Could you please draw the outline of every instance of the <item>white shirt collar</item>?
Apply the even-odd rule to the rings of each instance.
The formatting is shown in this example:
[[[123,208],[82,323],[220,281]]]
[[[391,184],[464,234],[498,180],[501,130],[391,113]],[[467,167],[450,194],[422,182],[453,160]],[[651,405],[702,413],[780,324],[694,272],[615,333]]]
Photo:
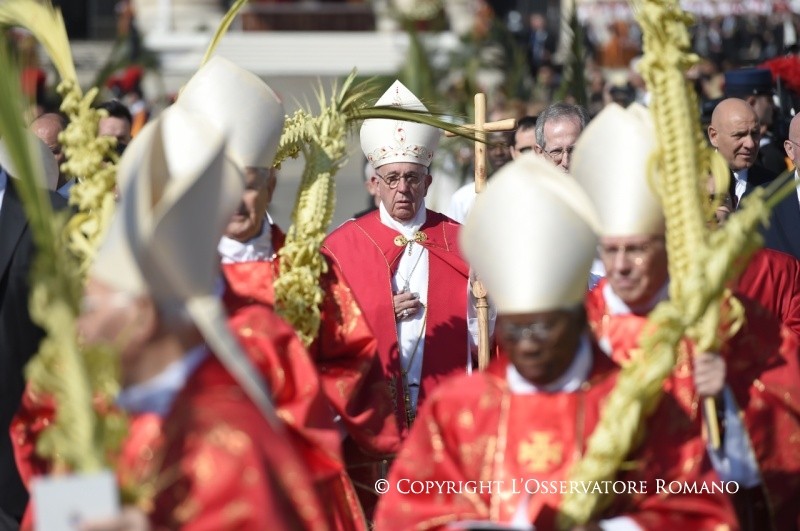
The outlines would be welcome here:
[[[76,183],[76,179],[74,178],[68,181],[63,185],[56,191],[59,195],[66,199],[69,199],[71,190]]]
[[[524,378],[510,362],[506,371],[506,379],[512,394],[531,394],[541,392],[547,393],[564,392],[570,393],[579,390],[582,384],[587,380],[592,367],[592,352],[590,343],[587,334],[582,334],[575,357],[565,373],[555,381],[543,386],[537,386]]]
[[[262,223],[261,232],[246,242],[240,242],[225,236],[222,237],[218,245],[218,250],[223,264],[261,261],[266,261],[271,259],[275,253],[272,243],[272,236],[271,231],[272,219],[268,213]]]
[[[606,283],[603,288],[603,294],[608,310],[611,315],[618,315],[635,314],[640,315],[647,314],[651,310],[660,302],[668,299],[669,291],[669,282],[667,281],[647,303],[635,308],[628,306],[613,290],[610,283]]]
[[[193,348],[182,358],[168,365],[164,371],[149,380],[124,389],[117,398],[118,405],[123,409],[131,413],[154,413],[162,417],[166,416],[169,411],[176,396],[184,387],[189,378],[209,353],[207,346],[203,344]]]
[[[407,222],[403,222],[393,219],[382,202],[379,205],[379,213],[382,224],[397,231],[407,238],[412,238],[426,221],[426,213],[425,202],[423,200],[418,211],[413,219]]]
[[[744,168],[744,169],[737,171],[733,171],[733,174],[736,181],[741,181],[745,183],[747,183],[748,179],[748,168]]]

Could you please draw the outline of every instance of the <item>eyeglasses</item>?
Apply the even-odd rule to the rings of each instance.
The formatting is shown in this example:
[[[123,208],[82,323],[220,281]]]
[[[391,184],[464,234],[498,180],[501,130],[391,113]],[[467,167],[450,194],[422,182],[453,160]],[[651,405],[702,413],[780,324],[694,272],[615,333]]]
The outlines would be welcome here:
[[[409,173],[401,174],[394,172],[390,173],[385,176],[380,175],[376,170],[375,175],[381,179],[390,189],[396,189],[398,186],[401,180],[405,180],[407,185],[411,187],[415,187],[419,185],[427,175],[422,175],[418,173],[411,172]]]
[[[602,244],[598,246],[598,252],[603,260],[614,258],[621,252],[623,257],[627,257],[635,262],[640,263],[648,256],[649,251],[655,247],[659,243],[663,243],[663,238],[657,239],[637,244],[623,245],[612,244],[606,245]]]
[[[549,151],[545,150],[544,152],[556,163],[561,163],[565,155],[571,156],[575,146],[573,145],[565,148],[557,148],[553,150]]]
[[[563,330],[571,318],[577,314],[577,310],[565,310],[548,318],[531,322],[523,325],[505,321],[501,324],[500,332],[507,341],[512,342],[519,342],[523,340],[532,340],[538,343],[548,343],[559,332]]]

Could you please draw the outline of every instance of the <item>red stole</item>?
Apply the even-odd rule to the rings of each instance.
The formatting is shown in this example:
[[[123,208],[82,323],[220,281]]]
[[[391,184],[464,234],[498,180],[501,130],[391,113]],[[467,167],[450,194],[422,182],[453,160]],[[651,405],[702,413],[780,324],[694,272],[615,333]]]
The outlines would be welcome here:
[[[405,435],[407,428],[396,323],[392,303],[393,292],[391,282],[406,247],[394,244],[398,232],[382,224],[378,210],[364,216],[344,223],[327,238],[323,249],[341,268],[378,341],[378,350],[383,369],[383,376],[393,393],[398,423]],[[466,314],[467,310],[467,284],[469,268],[459,252],[458,243],[459,225],[445,216],[426,209],[426,222],[420,229],[428,238],[421,243],[429,252],[428,312],[418,407],[423,403],[424,399],[443,378],[465,367],[468,345]]]

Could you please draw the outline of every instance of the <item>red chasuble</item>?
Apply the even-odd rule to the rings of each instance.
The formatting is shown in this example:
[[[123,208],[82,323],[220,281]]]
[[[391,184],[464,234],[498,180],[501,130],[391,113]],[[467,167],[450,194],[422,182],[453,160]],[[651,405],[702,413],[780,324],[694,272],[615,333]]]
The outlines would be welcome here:
[[[726,382],[733,392],[755,453],[773,520],[776,529],[790,529],[800,526],[798,501],[800,497],[800,365],[798,358],[800,343],[797,335],[779,322],[771,311],[740,294],[738,298],[745,308],[746,322],[740,331],[724,345],[720,352],[727,364]],[[604,278],[587,296],[586,305],[589,323],[596,337],[613,351],[613,359],[623,361],[637,355],[639,337],[646,320],[645,316],[610,314],[602,291],[607,282]],[[681,344],[676,369],[665,383],[665,390],[676,398],[684,408],[689,407],[699,423],[698,400],[694,393],[691,358],[694,354],[694,346],[685,339]]]
[[[320,306],[321,322],[318,335],[307,350],[318,372],[322,390],[348,433],[363,450],[375,454],[395,453],[400,440],[393,413],[394,406],[384,388],[379,394],[365,384],[370,374],[379,374],[380,368],[376,354],[377,342],[349,287],[337,265],[326,257],[328,269],[319,279],[324,295]],[[270,261],[260,261],[226,264],[221,265],[226,285],[223,301],[229,314],[234,315],[244,306],[257,303],[275,307],[274,282],[279,274],[280,257]],[[271,225],[272,243],[276,252],[283,247],[285,236],[276,225]]]
[[[603,402],[616,383],[619,368],[595,347],[592,354],[592,368],[586,382],[575,392],[513,394],[506,381],[507,359],[495,360],[486,372],[453,378],[435,391],[423,408],[390,473],[388,493],[380,500],[376,521],[376,530],[443,529],[450,522],[461,520],[487,520],[509,523],[518,513],[539,530],[553,530],[564,489],[570,490],[569,470],[583,452],[597,424]],[[673,493],[662,488],[672,480],[707,485],[716,478],[707,461],[699,433],[681,408],[666,394],[652,418],[660,420],[646,423],[644,442],[631,457],[632,467],[616,479],[635,483],[616,484],[621,493],[602,517],[629,516],[647,530],[716,529],[722,524],[736,528],[732,509],[724,494],[712,493],[695,494]],[[577,485],[576,488],[605,489],[613,495],[614,484]]]
[[[401,440],[408,432],[397,330],[392,301],[392,279],[406,246],[394,243],[399,233],[381,223],[378,210],[346,222],[326,239],[323,250],[341,270],[378,341],[379,368],[368,375],[365,384],[373,395],[392,402]],[[464,370],[468,350],[467,307],[467,285],[469,270],[458,249],[458,224],[438,213],[426,209],[426,222],[419,230],[425,234],[425,240],[419,243],[428,250],[429,271],[427,316],[418,407],[424,402],[425,398],[446,376]],[[399,446],[399,438],[397,447],[386,453],[366,452],[347,441],[344,448],[345,458],[351,478],[356,486],[367,518],[371,517],[378,499],[374,487],[375,481],[384,477],[391,459]]]
[[[304,476],[308,477],[318,496],[327,502],[321,506],[319,519],[323,529],[362,530],[365,526],[355,492],[345,472],[340,449],[339,433],[334,424],[328,402],[321,393],[316,371],[307,353],[292,329],[270,309],[262,305],[251,305],[240,309],[229,320],[229,326],[248,356],[260,371],[270,388],[278,415],[285,423],[285,434],[294,452],[298,453]],[[47,424],[56,412],[52,401],[27,393],[11,429],[17,460],[26,485],[33,476],[50,473],[50,464],[37,458],[33,449],[43,426]],[[154,451],[149,447],[137,450],[141,441],[156,437],[152,421],[147,424],[147,437],[136,431],[146,425],[136,421],[125,445],[126,456],[140,451],[152,458]],[[129,477],[137,470],[133,467],[122,475],[122,485],[136,485],[142,480],[142,476]],[[166,469],[158,471],[153,480],[159,483],[169,481],[160,476],[171,472]],[[232,387],[233,380],[223,371],[218,377],[231,380],[227,387]],[[234,388],[230,392],[244,397],[240,389]],[[155,488],[150,497],[156,496],[159,490]],[[250,442],[262,444],[260,438]],[[164,424],[168,428],[171,421],[167,419]],[[203,420],[190,417],[193,422]],[[201,410],[199,418],[206,414]]]
[[[268,423],[212,354],[192,375],[174,403],[171,411],[163,420],[154,415],[145,414],[134,419],[119,462],[118,473],[122,487],[133,485],[145,495],[143,507],[155,529],[209,530],[214,529],[328,529],[326,511],[315,490],[306,466],[291,440]]]
[[[786,326],[800,336],[800,261],[788,254],[770,249],[759,249],[753,256],[735,284],[735,292],[759,303]]]
[[[381,223],[378,210],[361,217],[345,222],[326,239],[323,249],[341,269],[378,341],[378,350],[383,371],[378,380],[369,382],[372,387],[384,386],[389,389],[394,398],[397,421],[404,437],[408,429],[406,415],[396,323],[392,302],[392,278],[396,271],[405,245],[396,245],[395,240],[399,233]],[[459,225],[445,216],[426,209],[426,221],[420,230],[427,236],[420,244],[428,250],[429,261],[428,304],[420,389],[418,405],[424,403],[425,398],[446,376],[464,369],[468,351],[467,308],[467,285],[469,269],[459,251],[458,244]]]

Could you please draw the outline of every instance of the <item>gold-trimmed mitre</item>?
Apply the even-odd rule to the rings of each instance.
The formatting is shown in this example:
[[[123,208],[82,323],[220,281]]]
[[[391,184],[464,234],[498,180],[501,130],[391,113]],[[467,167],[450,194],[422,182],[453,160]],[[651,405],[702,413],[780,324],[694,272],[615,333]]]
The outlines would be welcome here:
[[[637,103],[625,109],[616,104],[609,104],[589,123],[577,141],[570,168],[571,175],[580,183],[595,206],[601,223],[601,236],[625,236],[663,234],[665,230],[665,221],[661,203],[648,178],[648,171],[656,145],[655,128],[648,110]]]
[[[386,164],[397,162],[410,162],[429,167],[441,136],[441,131],[435,127],[419,123],[386,119],[368,119],[363,122],[360,131],[361,148],[366,158],[376,169]],[[427,111],[427,109],[417,97],[399,81],[395,81],[376,103],[376,106],[392,106],[410,110]]]
[[[586,292],[590,268],[596,252],[598,222],[590,201],[577,183],[549,162],[533,154],[526,154],[506,165],[488,182],[486,190],[478,196],[460,234],[461,247],[470,265],[484,283],[500,314],[517,314],[556,310],[580,304]]]
[[[227,154],[242,169],[248,167],[269,168],[273,166],[274,158],[278,148],[285,117],[284,107],[279,97],[264,81],[249,71],[220,56],[214,56],[191,78],[180,93],[177,104],[205,118],[227,137]]]

